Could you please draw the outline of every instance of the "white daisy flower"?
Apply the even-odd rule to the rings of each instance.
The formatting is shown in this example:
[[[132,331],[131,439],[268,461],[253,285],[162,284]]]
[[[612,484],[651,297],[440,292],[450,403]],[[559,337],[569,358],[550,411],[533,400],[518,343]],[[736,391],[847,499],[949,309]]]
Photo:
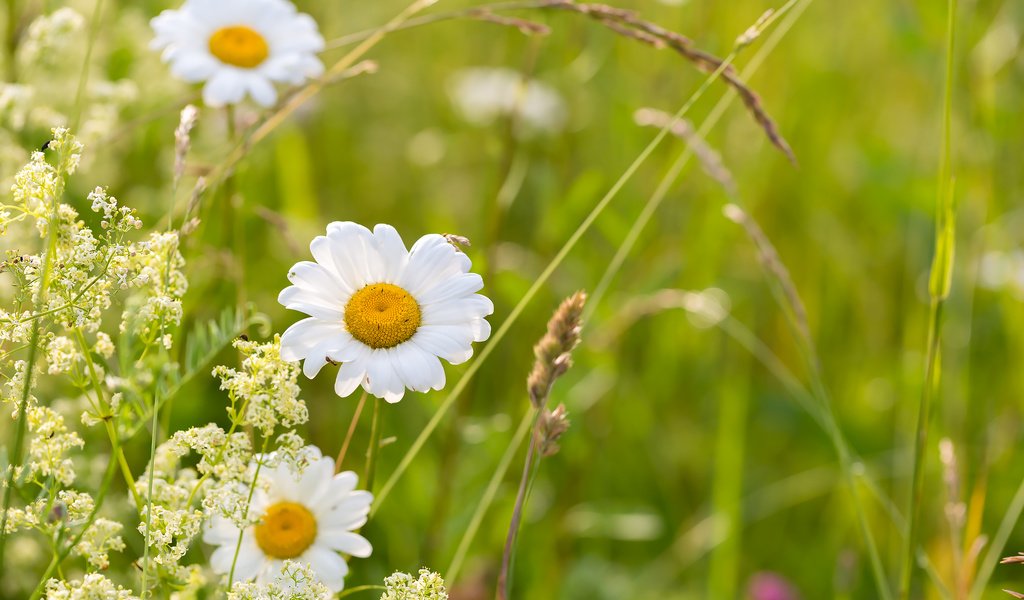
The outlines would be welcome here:
[[[373,231],[352,222],[331,222],[326,235],[315,238],[309,247],[316,262],[299,262],[287,274],[293,285],[280,292],[279,303],[311,316],[294,324],[281,337],[281,357],[286,360],[304,360],[303,371],[312,379],[327,362],[341,363],[334,389],[341,398],[349,395],[358,387],[389,402],[399,402],[407,388],[418,392],[443,389],[446,377],[439,357],[454,365],[467,361],[473,354],[472,343],[488,339],[491,325],[484,319],[494,311],[490,299],[475,293],[483,287],[482,277],[469,271],[472,261],[440,235],[425,235],[408,250],[396,230],[388,225],[377,225]]]
[[[261,106],[271,106],[276,102],[277,96],[273,81],[296,85],[322,74],[325,68],[315,54],[323,50],[324,41],[313,18],[297,11],[294,5],[286,0],[186,0],[179,10],[166,10],[150,21],[156,36],[151,45],[154,49],[163,50],[163,60],[170,63],[173,74],[190,83],[206,81],[203,91],[204,103],[214,107],[239,103],[248,94]]]
[[[362,558],[371,555],[372,547],[366,539],[354,532],[365,524],[373,497],[370,492],[355,489],[358,479],[352,471],[334,474],[334,461],[321,455],[319,449],[311,446],[306,449],[313,453],[313,459],[301,474],[287,460],[272,469],[264,467],[252,496],[248,514],[259,521],[245,529],[239,546],[239,528],[229,519],[216,515],[208,523],[203,536],[204,542],[218,546],[209,560],[213,571],[229,575],[234,562],[234,582],[255,579],[258,584],[268,584],[281,577],[286,561],[308,564],[319,579],[334,593],[343,589],[348,566],[339,552]]]

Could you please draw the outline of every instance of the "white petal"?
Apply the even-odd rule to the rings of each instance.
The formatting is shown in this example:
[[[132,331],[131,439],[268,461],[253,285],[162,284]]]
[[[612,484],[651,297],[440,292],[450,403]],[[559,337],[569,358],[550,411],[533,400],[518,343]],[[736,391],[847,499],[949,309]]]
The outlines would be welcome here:
[[[355,533],[349,532],[337,532],[333,531],[328,535],[318,536],[318,543],[322,543],[334,550],[362,558],[365,558],[371,555],[372,549],[370,542],[363,537]]]
[[[420,326],[412,339],[418,346],[431,353],[446,360],[453,365],[462,363],[468,360],[473,354],[472,344],[473,330],[466,326],[438,325]]]
[[[309,378],[314,378],[328,361],[340,362],[344,360],[350,360],[356,356],[355,352],[362,344],[354,340],[345,330],[319,343],[310,350],[303,365],[303,372]]]
[[[243,539],[241,546],[238,549],[238,555],[235,564],[234,579],[237,581],[243,581],[251,579],[256,576],[266,559],[266,557],[258,545],[253,534],[247,532]]]
[[[408,258],[408,252],[400,236],[393,226],[378,223],[374,228],[373,232],[375,244],[375,248],[379,255],[383,264],[384,274],[383,282],[398,283],[405,268]]]
[[[358,475],[352,471],[344,471],[334,475],[331,486],[330,495],[333,499],[339,499],[343,498],[355,489],[358,483]]]
[[[272,84],[265,77],[255,74],[250,74],[246,79],[246,86],[250,95],[257,104],[264,107],[270,107],[274,105],[277,100],[277,92]]]
[[[469,273],[456,276],[435,285],[428,291],[416,297],[420,304],[425,305],[463,298],[471,295],[483,288],[483,281],[480,275],[473,273]]]
[[[211,518],[206,524],[203,531],[203,541],[208,544],[217,545],[233,543],[237,541],[239,531],[237,527],[229,520],[218,515]]]
[[[302,261],[293,266],[288,273],[288,278],[292,284],[308,290],[320,290],[325,297],[338,299],[339,303],[346,297],[352,294],[355,290],[344,282],[332,271],[320,264],[308,261]]]
[[[322,582],[333,592],[341,591],[344,587],[344,579],[348,572],[348,565],[341,556],[318,543],[304,553],[302,559],[308,562]]]
[[[343,325],[321,320],[314,317],[308,317],[297,322],[288,327],[281,337],[281,359],[291,362],[304,359],[312,348],[326,340],[330,339],[346,332]]]
[[[329,490],[333,478],[334,468],[333,460],[325,457],[318,460],[308,466],[297,483],[296,488],[304,506],[315,507]]]
[[[493,303],[485,296],[474,294],[474,295],[444,302],[422,305],[422,324],[427,325],[460,325],[493,314]]]
[[[364,382],[366,375],[365,367],[363,362],[358,360],[343,363],[339,369],[336,379],[335,386],[335,392],[338,396],[343,398],[352,394],[358,386]]]
[[[206,80],[212,76],[219,68],[219,64],[217,60],[205,52],[189,52],[179,54],[173,62],[171,66],[171,71],[183,80],[190,83],[194,83]]]
[[[402,399],[405,389],[403,384],[392,364],[392,357],[388,349],[375,349],[366,364],[367,374],[363,387],[366,391],[375,396],[384,399],[389,403],[395,403]]]
[[[237,104],[242,100],[245,94],[245,86],[243,78],[232,68],[220,68],[207,82],[203,90],[203,99],[205,104],[213,108],[221,107],[227,104]]]
[[[406,387],[419,392],[426,392],[433,388],[440,389],[444,383],[444,374],[439,361],[436,356],[423,350],[418,345],[406,343],[395,348],[392,363]],[[440,377],[437,376],[440,370]]]

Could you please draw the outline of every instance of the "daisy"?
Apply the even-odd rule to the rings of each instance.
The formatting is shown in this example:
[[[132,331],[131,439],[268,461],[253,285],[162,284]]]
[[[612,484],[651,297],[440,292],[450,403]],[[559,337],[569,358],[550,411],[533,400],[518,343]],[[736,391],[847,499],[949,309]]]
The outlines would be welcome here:
[[[399,402],[407,388],[418,392],[443,389],[446,378],[439,357],[454,365],[467,361],[473,354],[472,343],[488,339],[491,325],[484,319],[494,311],[490,299],[475,293],[483,287],[482,277],[469,271],[472,261],[440,235],[425,235],[408,250],[396,230],[388,225],[377,225],[373,231],[352,222],[331,222],[326,235],[315,238],[309,247],[316,262],[297,263],[287,274],[293,285],[280,292],[279,303],[311,316],[292,325],[281,337],[281,357],[286,360],[304,360],[303,373],[314,378],[327,362],[340,363],[334,389],[341,398],[349,395],[358,387],[389,402]]]
[[[364,558],[371,554],[372,547],[366,539],[354,532],[365,524],[373,497],[369,491],[355,490],[358,478],[351,470],[334,475],[334,460],[322,456],[318,448],[310,446],[312,461],[301,474],[286,460],[274,468],[265,468],[252,495],[248,515],[259,520],[242,532],[239,546],[239,528],[229,519],[216,515],[208,523],[203,536],[205,542],[217,546],[210,559],[212,569],[219,574],[230,574],[234,562],[234,582],[256,579],[257,583],[266,584],[280,578],[288,560],[308,564],[319,579],[334,593],[343,589],[348,567],[340,552]]]
[[[203,98],[207,105],[215,107],[241,102],[247,94],[264,107],[276,103],[277,93],[272,82],[280,82],[296,85],[323,73],[324,67],[315,54],[324,49],[324,41],[314,20],[309,15],[296,12],[295,6],[286,0],[186,0],[179,10],[166,10],[150,21],[156,36],[151,45],[154,49],[163,50],[163,60],[170,63],[172,72],[183,80],[192,83],[204,81]]]

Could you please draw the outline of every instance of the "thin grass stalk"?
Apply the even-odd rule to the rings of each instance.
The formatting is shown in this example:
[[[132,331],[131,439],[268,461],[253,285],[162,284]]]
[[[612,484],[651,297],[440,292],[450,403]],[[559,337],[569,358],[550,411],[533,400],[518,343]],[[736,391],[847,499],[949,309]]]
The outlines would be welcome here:
[[[646,227],[694,154],[691,147],[687,146],[662,178],[653,194],[647,202],[616,251],[591,295],[584,321],[591,317]],[[739,76],[743,79],[749,79],[792,27],[812,0],[791,0],[774,14],[776,19],[785,15],[778,27],[772,32],[754,55]],[[696,137],[704,138],[719,121],[730,104],[738,95],[736,89],[730,89],[715,105],[696,132]]]
[[[20,20],[19,10],[20,0],[7,0],[6,29],[6,33],[4,43],[7,71],[7,81],[13,83],[17,82],[18,78],[17,61],[17,52],[19,40],[18,24]]]
[[[507,600],[509,593],[510,568],[526,498],[532,472],[536,471],[537,462],[535,458],[537,442],[538,426],[540,422],[540,411],[533,416],[533,424],[531,428],[533,432],[529,444],[521,475],[511,520],[505,543],[500,570],[497,582],[496,600]]]
[[[900,599],[909,599],[913,582],[914,558],[919,525],[921,499],[924,486],[926,453],[932,406],[938,393],[941,377],[940,356],[943,308],[950,293],[956,233],[956,219],[952,177],[952,95],[954,71],[955,29],[957,0],[947,0],[946,62],[942,125],[942,147],[937,187],[936,228],[936,242],[929,283],[930,303],[925,377],[919,406],[915,436],[912,485],[907,507],[908,531],[903,554],[900,585]]]
[[[81,120],[83,110],[83,106],[90,70],[91,58],[99,31],[99,24],[102,14],[104,0],[96,0],[90,24],[89,34],[83,60],[82,70],[79,77],[75,96],[74,115],[71,121],[71,131],[74,132],[78,130]]]
[[[736,598],[744,518],[742,510],[742,499],[749,388],[749,358],[743,356],[741,370],[727,379],[718,401],[718,421],[715,439],[712,493],[712,513],[721,522],[726,523],[727,529],[720,544],[713,549],[709,560],[707,598]]]
[[[707,88],[707,82],[716,78],[728,63],[723,63],[722,67],[709,75],[701,87],[673,117],[673,121],[660,129],[652,141],[647,145],[590,212],[515,306],[478,356],[460,378],[411,446],[383,487],[371,511],[371,515],[377,511],[401,476],[424,445],[452,405],[497,346],[507,334],[530,302],[606,208],[665,138],[674,124],[683,116],[696,99],[697,95]]]
[[[473,540],[487,511],[491,506],[503,480],[518,450],[527,434],[531,431],[536,411],[531,405],[511,439],[490,480],[475,508],[469,523],[465,530],[450,564],[444,576],[445,581],[453,582],[458,575]]]
[[[153,507],[155,458],[159,433],[159,382],[154,387],[151,427],[151,437],[148,480],[147,485],[147,498],[145,524],[142,579],[140,593],[143,600],[148,594],[147,581],[149,568],[151,533],[151,519]]]
[[[361,395],[352,418],[344,440],[335,462],[335,473],[340,472],[360,416],[368,396],[367,392],[364,390]]]
[[[1024,479],[1022,479],[1009,506],[1004,514],[996,533],[982,561],[970,591],[970,600],[980,600],[1005,549],[1006,544],[1024,509]]]

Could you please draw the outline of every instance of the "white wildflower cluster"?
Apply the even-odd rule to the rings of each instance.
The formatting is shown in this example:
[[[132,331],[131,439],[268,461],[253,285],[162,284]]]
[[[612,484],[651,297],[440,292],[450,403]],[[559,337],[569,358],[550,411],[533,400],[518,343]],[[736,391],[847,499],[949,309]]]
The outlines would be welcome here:
[[[60,581],[53,579],[48,582],[46,589],[46,600],[133,600],[137,599],[131,592],[115,584],[104,576],[97,573],[91,573],[84,576],[82,580],[70,582]]]
[[[80,540],[74,547],[75,552],[86,559],[89,564],[100,571],[109,568],[109,553],[113,551],[124,551],[125,545],[120,535],[123,528],[122,523],[103,518],[97,518],[85,531]]]
[[[126,265],[126,272],[138,278],[144,285],[134,303],[135,308],[125,312],[120,331],[132,331],[148,344],[158,342],[169,350],[173,344],[168,332],[179,324],[183,315],[181,300],[188,286],[183,270],[185,262],[179,250],[179,236],[177,232],[152,233],[147,240],[135,244]]]
[[[74,37],[82,28],[85,21],[83,17],[73,9],[65,7],[56,10],[52,13],[38,17],[28,27],[25,38],[19,45],[19,58],[24,66],[33,66],[51,67],[59,66],[57,62],[67,50]]]
[[[415,578],[407,573],[396,572],[384,580],[386,590],[380,600],[448,600],[448,595],[445,584],[440,575],[425,568],[420,568],[419,577]]]
[[[62,416],[50,408],[32,404],[30,399],[30,405],[27,409],[26,420],[30,436],[28,458],[25,465],[28,471],[28,476],[43,479],[51,477],[63,485],[69,485],[75,480],[75,471],[69,454],[71,450],[83,447],[84,443],[78,434],[68,429]]]
[[[141,47],[146,41],[130,39],[124,36],[100,36],[92,42],[92,52],[85,53],[88,43],[84,17],[72,8],[62,7],[38,16],[24,28],[23,35],[18,36],[15,63],[8,66],[17,78],[17,83],[0,83],[0,185],[6,187],[10,182],[9,175],[30,156],[21,148],[21,140],[30,139],[40,132],[78,121],[81,138],[91,145],[110,139],[124,111],[139,102],[138,85],[129,79],[113,81],[100,78],[106,69],[97,67],[104,64],[115,49],[122,52],[128,49],[125,41]],[[79,76],[83,68],[91,72],[87,85],[79,95]],[[82,60],[87,55],[93,65],[83,65]],[[116,151],[116,145],[104,144],[109,148]]]
[[[51,498],[42,498],[22,508],[9,508],[6,529],[7,534],[24,530],[36,530],[59,544],[67,544],[69,540],[77,540],[72,550],[96,569],[106,569],[109,565],[109,553],[123,551],[125,545],[120,535],[123,526],[118,522],[103,518],[93,518],[96,507],[94,499],[88,493],[66,490],[62,490]]]
[[[269,438],[277,426],[289,429],[308,421],[308,411],[304,401],[299,398],[300,389],[297,382],[300,369],[298,364],[284,361],[281,357],[281,345],[280,336],[276,336],[272,342],[262,343],[241,339],[236,341],[234,345],[245,357],[239,370],[221,366],[216,367],[212,373],[221,379],[221,390],[227,390],[232,403],[233,419],[237,416],[242,424],[251,426],[258,430],[264,438]]]
[[[236,582],[231,588],[228,594],[228,600],[326,600],[333,597],[331,591],[320,580],[310,565],[301,562],[286,560],[279,576],[269,583],[262,584],[249,582]]]

